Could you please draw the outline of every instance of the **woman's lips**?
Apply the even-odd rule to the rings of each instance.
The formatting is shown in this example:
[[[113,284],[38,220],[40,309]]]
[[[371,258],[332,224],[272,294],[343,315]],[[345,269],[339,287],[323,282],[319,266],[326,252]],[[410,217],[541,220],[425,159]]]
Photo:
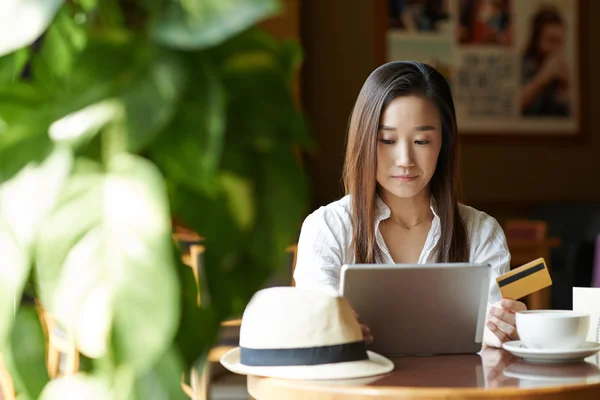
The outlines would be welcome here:
[[[418,176],[406,175],[395,175],[397,176],[393,176],[393,178],[399,181],[404,182],[409,182],[414,181],[417,177]]]

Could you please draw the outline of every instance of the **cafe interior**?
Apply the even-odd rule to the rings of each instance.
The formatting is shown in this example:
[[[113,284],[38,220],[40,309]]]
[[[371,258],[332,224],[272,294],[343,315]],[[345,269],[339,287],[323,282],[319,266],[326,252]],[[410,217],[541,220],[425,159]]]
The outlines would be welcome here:
[[[285,233],[293,239],[281,249],[280,268],[258,276],[253,291],[276,286],[293,286],[299,230],[305,216],[345,195],[342,175],[349,118],[361,87],[373,70],[389,61],[418,60],[434,66],[449,80],[456,104],[460,150],[461,189],[460,202],[483,211],[497,220],[504,232],[511,257],[511,270],[543,257],[553,284],[521,299],[530,310],[574,310],[574,287],[595,290],[587,307],[600,318],[600,138],[600,75],[600,53],[596,51],[596,38],[600,36],[600,25],[591,22],[600,12],[600,2],[588,0],[399,0],[282,0],[279,11],[256,22],[255,27],[269,34],[277,42],[295,43],[302,55],[290,79],[290,98],[304,118],[309,145],[294,148],[294,159],[305,176],[307,191],[296,219],[297,230]],[[222,356],[239,345],[241,318],[231,315],[221,315],[214,338],[200,335],[209,347],[193,369],[174,384],[184,398],[226,400],[256,399],[495,398],[600,399],[600,365],[596,356],[583,371],[581,364],[547,372],[538,364],[531,364],[556,385],[539,388],[532,379],[510,377],[508,372],[496,388],[487,365],[478,360],[439,357],[433,366],[422,358],[395,360],[395,378],[383,378],[378,383],[300,385],[232,373],[220,364]],[[94,362],[42,301],[33,297],[22,300],[36,305],[44,336],[44,364],[50,380],[79,375]],[[187,279],[195,289],[197,306],[209,303],[205,294],[207,275],[210,246],[218,243],[196,229],[194,217],[173,212],[170,216],[171,235]],[[526,101],[521,93],[537,67],[527,62],[544,56],[530,53],[539,48],[552,52],[552,46],[561,46],[561,55],[555,56],[560,83],[532,101]],[[14,378],[9,369],[1,368],[1,399],[15,399],[26,380]],[[275,181],[279,191],[286,192],[287,176]],[[517,357],[512,371],[529,373]],[[460,391],[460,386],[486,388],[482,393]],[[554,32],[541,26],[543,16],[554,25]],[[555,95],[551,90],[561,91],[559,105],[547,99]],[[581,391],[571,394],[563,388],[573,384]],[[240,190],[238,206],[251,191]],[[256,214],[273,219],[266,209]],[[239,62],[262,62],[241,57]],[[253,1],[237,1],[240,8]],[[211,292],[216,303],[221,298]],[[403,392],[392,391],[404,385]],[[571,373],[575,383],[567,381]]]

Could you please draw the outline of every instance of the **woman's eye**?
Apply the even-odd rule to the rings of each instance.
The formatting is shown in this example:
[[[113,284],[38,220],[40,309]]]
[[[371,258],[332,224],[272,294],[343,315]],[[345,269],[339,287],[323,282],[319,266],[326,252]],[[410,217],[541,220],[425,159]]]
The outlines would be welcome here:
[[[425,145],[429,143],[429,141],[427,140],[417,140],[416,139],[415,144],[421,145]]]
[[[394,143],[394,141],[389,139],[380,139],[380,142],[387,145],[390,145]]]

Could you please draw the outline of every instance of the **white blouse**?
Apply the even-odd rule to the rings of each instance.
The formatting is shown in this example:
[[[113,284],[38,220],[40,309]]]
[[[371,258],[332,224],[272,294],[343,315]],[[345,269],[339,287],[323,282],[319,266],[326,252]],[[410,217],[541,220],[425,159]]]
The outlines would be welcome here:
[[[350,194],[338,200],[320,208],[309,215],[303,223],[299,239],[296,265],[294,275],[296,286],[327,290],[339,295],[340,273],[341,267],[345,264],[352,264],[354,260],[352,245],[352,230]],[[492,274],[490,282],[489,303],[495,303],[501,299],[495,278],[509,271],[510,257],[503,230],[495,219],[487,214],[465,205],[460,204],[459,209],[465,225],[470,245],[469,263],[489,263],[492,267]],[[440,218],[431,206],[434,216],[431,227],[418,261],[419,264],[436,263],[435,248],[440,238]],[[393,264],[394,262],[379,230],[379,223],[390,216],[390,208],[377,196],[375,228],[376,232],[376,241],[383,258],[382,263]]]

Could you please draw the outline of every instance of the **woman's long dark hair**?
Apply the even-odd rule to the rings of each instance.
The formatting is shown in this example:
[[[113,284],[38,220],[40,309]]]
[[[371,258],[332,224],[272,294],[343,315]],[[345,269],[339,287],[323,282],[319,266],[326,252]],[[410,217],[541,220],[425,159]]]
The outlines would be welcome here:
[[[368,77],[361,90],[351,115],[348,133],[347,148],[343,174],[346,193],[352,195],[353,249],[356,263],[375,263],[380,257],[376,243],[375,220],[375,210],[377,191],[376,173],[377,163],[377,143],[378,129],[382,113],[396,97],[414,95],[424,96],[435,104],[441,117],[442,127],[442,144],[435,171],[430,183],[430,190],[435,202],[437,211],[441,221],[441,236],[437,248],[438,262],[468,262],[469,246],[465,227],[458,208],[459,176],[457,127],[454,104],[449,86],[445,78],[431,66],[417,62],[403,61],[388,63],[378,68]]]

